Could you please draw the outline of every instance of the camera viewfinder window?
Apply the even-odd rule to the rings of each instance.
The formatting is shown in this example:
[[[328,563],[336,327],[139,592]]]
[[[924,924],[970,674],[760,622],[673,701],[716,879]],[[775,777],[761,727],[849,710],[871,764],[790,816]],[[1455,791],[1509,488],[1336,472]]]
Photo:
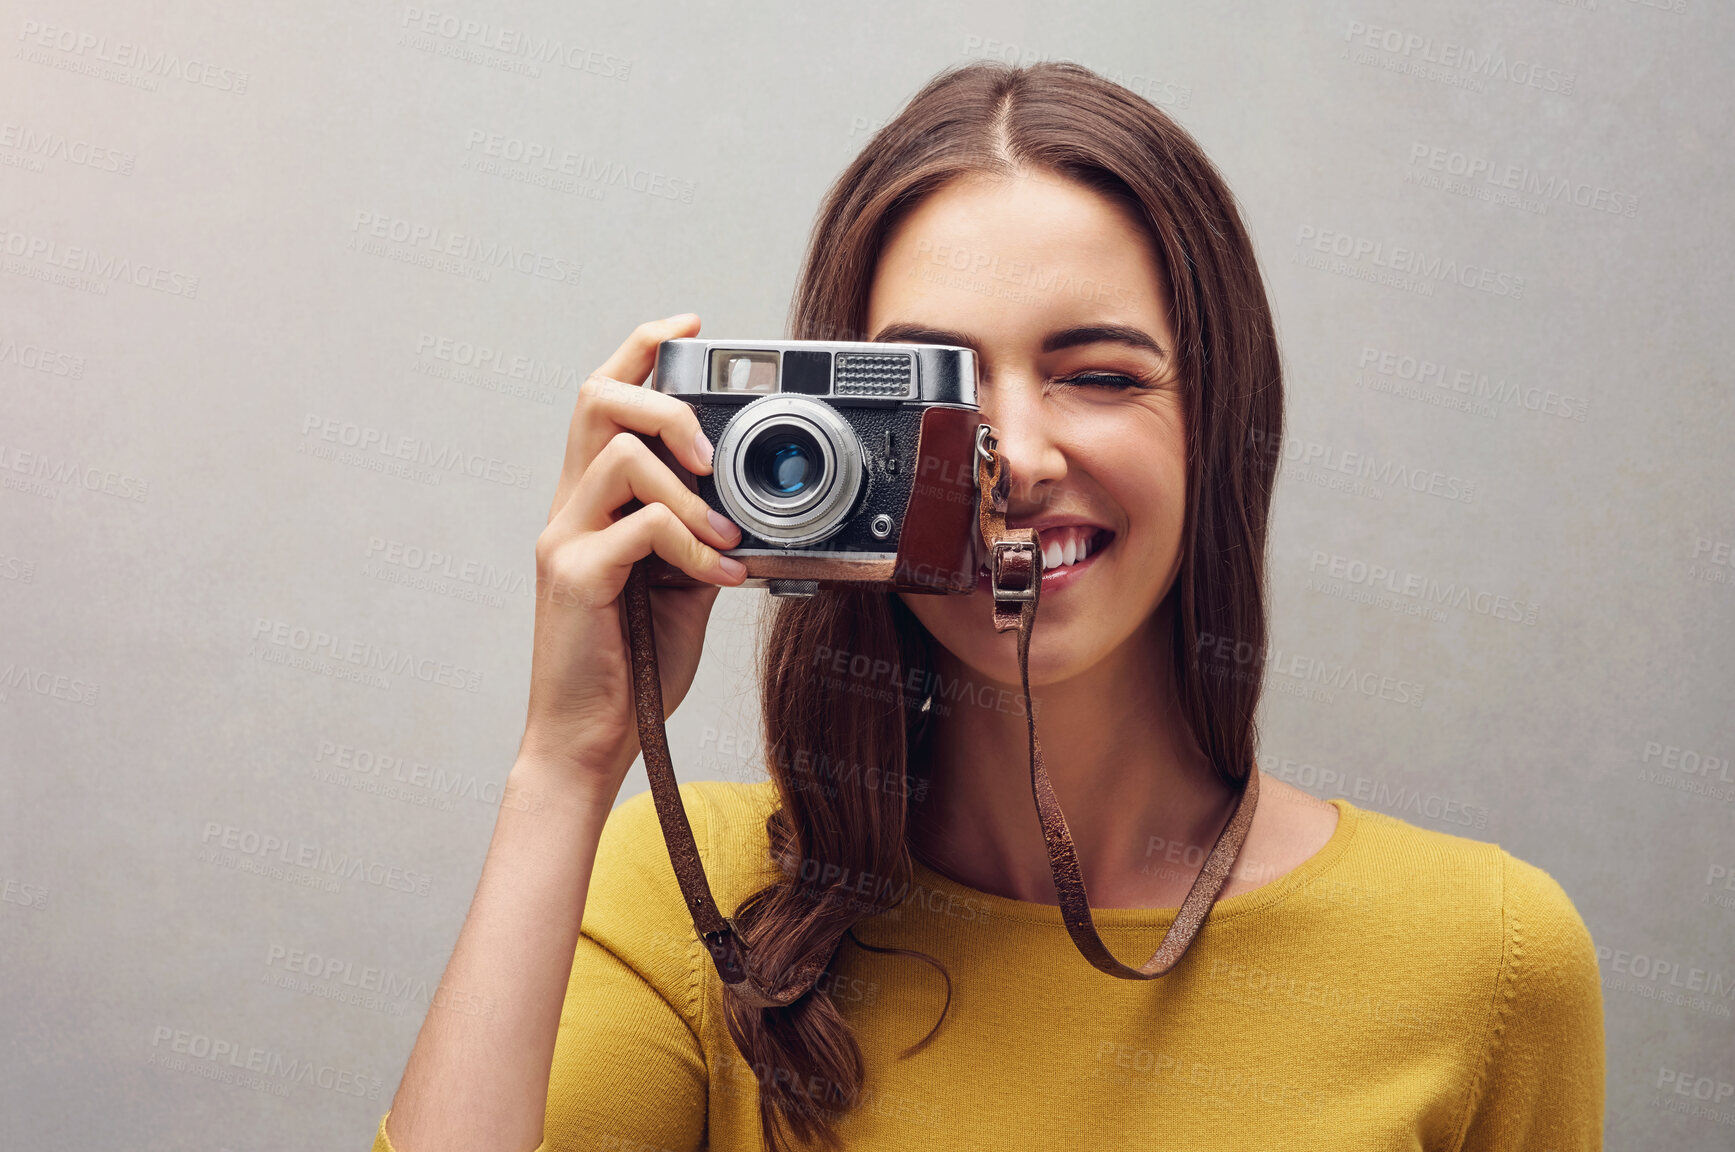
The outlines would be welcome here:
[[[778,392],[778,353],[774,351],[753,351],[714,349],[711,354],[710,391],[753,394],[770,394]]]

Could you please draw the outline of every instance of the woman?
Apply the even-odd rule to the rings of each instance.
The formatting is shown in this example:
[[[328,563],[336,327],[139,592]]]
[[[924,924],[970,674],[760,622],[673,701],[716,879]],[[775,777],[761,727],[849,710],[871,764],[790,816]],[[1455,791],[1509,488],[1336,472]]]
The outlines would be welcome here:
[[[638,747],[618,598],[633,562],[653,551],[708,586],[655,593],[656,633],[669,706],[689,689],[716,588],[740,583],[736,529],[708,509],[637,436],[656,437],[687,471],[708,472],[710,451],[687,405],[643,387],[659,341],[698,332],[695,315],[643,324],[581,390],[548,527],[537,540],[539,595],[528,723],[510,778],[542,811],[503,807],[474,903],[375,1149],[1002,1148],[1600,1148],[1603,1058],[1600,992],[1592,943],[1569,899],[1547,875],[1498,849],[1307,795],[1265,776],[1236,867],[1189,953],[1161,980],[1116,980],[1084,962],[1064,929],[1030,790],[1014,634],[993,629],[986,596],[904,596],[873,587],[776,602],[762,687],[769,782],[688,784],[682,794],[718,904],[744,929],[757,970],[782,973],[813,954],[829,960],[815,989],[786,1008],[751,1008],[721,983],[681,901],[648,793],[610,810]],[[1149,103],[1077,66],[978,64],[941,74],[871,142],[832,189],[813,235],[793,309],[794,336],[964,343],[978,350],[981,406],[1009,472],[1008,525],[1038,528],[1046,569],[1029,658],[1032,707],[1105,943],[1133,965],[1152,952],[1248,781],[1265,638],[1263,553],[1282,407],[1278,350],[1264,290],[1232,196],[1193,140]]]

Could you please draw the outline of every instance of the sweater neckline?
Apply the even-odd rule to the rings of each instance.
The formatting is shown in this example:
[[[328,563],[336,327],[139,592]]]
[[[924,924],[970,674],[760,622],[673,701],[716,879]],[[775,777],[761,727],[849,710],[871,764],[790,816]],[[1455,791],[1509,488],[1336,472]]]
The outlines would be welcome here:
[[[1349,848],[1359,827],[1361,812],[1343,798],[1334,797],[1327,800],[1338,809],[1338,822],[1327,842],[1309,858],[1280,877],[1238,895],[1217,901],[1209,913],[1210,919],[1219,921],[1253,913],[1278,903],[1313,882],[1339,862]],[[936,871],[912,856],[915,882],[935,891],[975,901],[991,920],[1010,920],[1063,927],[1065,923],[1059,905],[1020,900],[981,891]],[[1093,908],[1090,917],[1099,928],[1114,929],[1161,927],[1173,922],[1179,908]]]

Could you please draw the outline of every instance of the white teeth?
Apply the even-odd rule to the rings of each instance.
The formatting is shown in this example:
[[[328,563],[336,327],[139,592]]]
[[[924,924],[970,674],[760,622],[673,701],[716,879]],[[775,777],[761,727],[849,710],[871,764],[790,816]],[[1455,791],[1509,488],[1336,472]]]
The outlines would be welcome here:
[[[1091,540],[1096,530],[1086,526],[1072,526],[1050,530],[1050,538],[1043,548],[1044,569],[1055,569],[1083,562],[1091,553]]]

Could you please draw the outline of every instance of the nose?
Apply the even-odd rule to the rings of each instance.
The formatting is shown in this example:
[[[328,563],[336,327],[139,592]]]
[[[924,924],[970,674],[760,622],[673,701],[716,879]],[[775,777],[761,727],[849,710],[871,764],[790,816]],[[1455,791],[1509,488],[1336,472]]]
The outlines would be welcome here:
[[[1008,482],[1008,510],[1011,515],[1030,514],[1029,506],[1040,504],[1054,482],[1066,475],[1066,459],[1059,446],[1058,429],[1052,411],[1047,411],[1041,397],[1041,384],[1036,378],[1001,376],[978,389],[978,402],[984,421],[992,426]]]

